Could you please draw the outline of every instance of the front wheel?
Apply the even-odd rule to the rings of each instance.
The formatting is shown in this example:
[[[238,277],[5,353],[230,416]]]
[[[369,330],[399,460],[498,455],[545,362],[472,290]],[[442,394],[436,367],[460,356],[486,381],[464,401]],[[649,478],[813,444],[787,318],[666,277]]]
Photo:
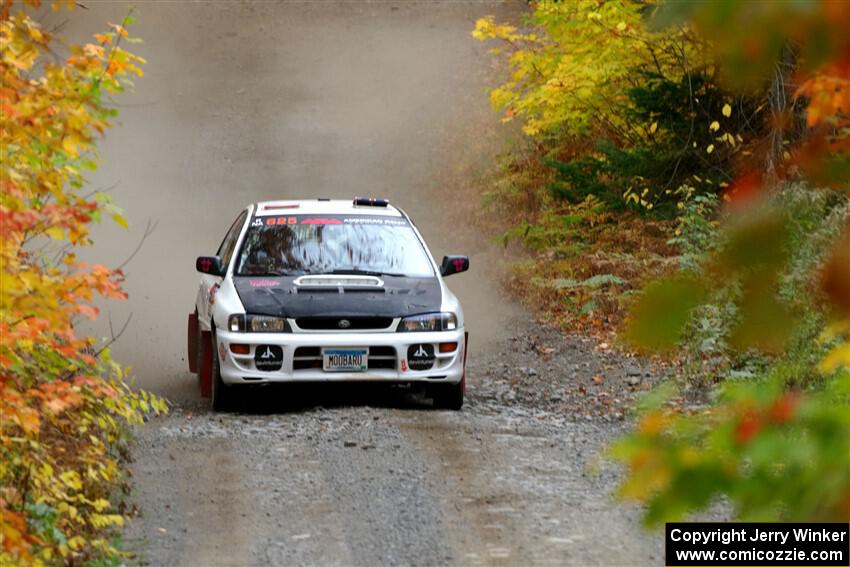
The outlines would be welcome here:
[[[435,387],[433,394],[434,407],[440,409],[459,410],[463,407],[465,388],[465,375],[461,381],[455,384],[446,384],[434,385]]]
[[[208,331],[204,332],[199,329],[198,332],[197,360],[196,365],[198,380],[202,397],[207,398],[211,397],[212,383],[212,370],[214,359],[216,355],[212,338],[211,340],[212,333]]]
[[[212,352],[211,379],[212,384],[211,393],[211,403],[213,411],[228,411],[232,409],[234,405],[234,397],[233,387],[226,385],[221,378],[219,353],[215,332],[210,332],[210,348]]]

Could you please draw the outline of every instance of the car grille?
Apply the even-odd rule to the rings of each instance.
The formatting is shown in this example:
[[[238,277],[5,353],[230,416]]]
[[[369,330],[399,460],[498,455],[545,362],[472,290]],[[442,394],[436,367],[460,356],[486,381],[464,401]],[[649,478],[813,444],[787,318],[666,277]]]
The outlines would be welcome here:
[[[390,317],[302,317],[296,319],[296,323],[299,328],[307,330],[374,330],[387,329],[392,325],[393,319]],[[339,326],[341,321],[348,321],[348,325]]]
[[[368,365],[368,370],[381,369],[388,369],[393,370],[397,368],[397,355],[394,347],[388,346],[369,346]],[[297,347],[294,353],[293,370],[316,369],[322,369],[322,364],[321,347],[314,346],[308,347]]]

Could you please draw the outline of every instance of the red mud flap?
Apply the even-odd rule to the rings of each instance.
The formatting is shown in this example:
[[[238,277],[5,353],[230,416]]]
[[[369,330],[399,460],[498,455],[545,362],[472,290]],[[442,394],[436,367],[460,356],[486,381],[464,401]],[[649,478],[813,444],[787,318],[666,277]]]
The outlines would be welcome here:
[[[465,342],[463,357],[463,373],[461,382],[462,384],[462,391],[465,397],[466,391],[466,370],[467,364],[468,342],[468,332],[465,332],[464,338]]]
[[[198,317],[196,312],[189,314],[188,319],[187,342],[187,348],[189,371],[192,373],[197,373],[198,350]]]

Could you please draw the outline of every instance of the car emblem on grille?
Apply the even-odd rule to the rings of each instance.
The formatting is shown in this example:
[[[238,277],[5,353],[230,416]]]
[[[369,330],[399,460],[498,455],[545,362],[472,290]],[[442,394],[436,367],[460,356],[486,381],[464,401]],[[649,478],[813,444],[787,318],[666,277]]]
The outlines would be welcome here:
[[[345,319],[341,319],[338,323],[338,327],[341,329],[346,329],[351,327],[351,323],[349,320]]]

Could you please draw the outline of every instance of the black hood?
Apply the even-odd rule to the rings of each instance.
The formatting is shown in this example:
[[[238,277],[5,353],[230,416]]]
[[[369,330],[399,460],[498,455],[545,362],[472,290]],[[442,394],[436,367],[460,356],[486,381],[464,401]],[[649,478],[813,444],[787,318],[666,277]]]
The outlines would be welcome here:
[[[326,316],[355,317],[402,317],[410,315],[440,311],[443,296],[437,277],[415,278],[391,276],[383,277],[384,284],[382,291],[366,288],[346,288],[341,294],[336,286],[326,290],[306,289],[297,289],[293,282],[296,277],[261,277],[235,276],[232,281],[247,313],[292,318]]]

